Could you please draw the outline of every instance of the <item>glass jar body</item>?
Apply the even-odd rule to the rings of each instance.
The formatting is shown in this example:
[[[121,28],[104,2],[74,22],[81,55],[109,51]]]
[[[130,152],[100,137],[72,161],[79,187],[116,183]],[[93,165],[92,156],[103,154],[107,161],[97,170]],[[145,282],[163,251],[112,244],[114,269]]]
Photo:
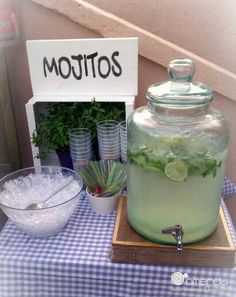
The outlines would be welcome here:
[[[207,106],[184,109],[174,109],[150,105],[149,108],[142,107],[137,109],[128,120],[128,192],[127,213],[129,223],[137,232],[150,240],[172,244],[177,244],[172,234],[162,234],[162,229],[178,224],[182,225],[184,233],[183,242],[188,243],[199,241],[207,237],[214,232],[218,222],[221,192],[223,181],[229,134],[227,124],[224,118],[219,112],[208,110]]]

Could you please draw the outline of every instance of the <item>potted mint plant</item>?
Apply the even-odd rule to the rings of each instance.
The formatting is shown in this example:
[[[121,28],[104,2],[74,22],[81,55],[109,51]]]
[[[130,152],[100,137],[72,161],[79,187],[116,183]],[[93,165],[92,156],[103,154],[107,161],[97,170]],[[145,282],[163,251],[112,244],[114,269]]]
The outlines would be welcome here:
[[[125,111],[124,104],[120,102],[98,102],[94,100],[89,102],[48,103],[45,113],[39,113],[36,117],[36,129],[33,134],[31,140],[34,145],[41,148],[40,152],[37,157],[45,160],[49,151],[55,150],[57,153],[62,166],[69,167],[62,163],[63,158],[66,154],[69,158],[68,162],[72,164],[69,149],[69,131],[74,128],[89,128],[92,133],[92,140],[94,148],[94,151],[97,151],[96,134],[96,123],[99,121],[110,119],[121,121],[125,119]]]
[[[36,146],[41,148],[41,152],[36,157],[42,159],[46,159],[49,151],[55,150],[58,155],[59,160],[61,165],[68,168],[73,168],[71,157],[70,158],[68,133],[71,127],[72,123],[70,115],[70,110],[66,103],[48,103],[46,113],[40,113],[36,118],[36,130],[33,132],[31,142]]]
[[[116,210],[117,205],[118,201],[121,191],[126,185],[127,173],[125,165],[111,160],[103,160],[99,161],[92,161],[87,165],[83,166],[79,172],[83,179],[86,186],[86,190],[90,205],[93,210],[97,213],[101,214],[105,214],[110,213]]]

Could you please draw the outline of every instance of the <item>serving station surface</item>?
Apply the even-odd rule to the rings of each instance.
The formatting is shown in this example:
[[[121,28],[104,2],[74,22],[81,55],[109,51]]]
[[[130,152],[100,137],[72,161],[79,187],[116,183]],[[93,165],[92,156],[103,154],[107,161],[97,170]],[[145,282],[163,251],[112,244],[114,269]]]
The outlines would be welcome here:
[[[197,297],[224,297],[234,297],[236,290],[236,267],[228,268],[164,265],[152,265],[121,263],[112,263],[110,257],[116,214],[102,215],[95,214],[89,206],[87,195],[83,193],[77,208],[65,229],[57,235],[46,239],[32,239],[16,228],[12,222],[7,222],[0,235],[0,297],[67,297],[90,296],[103,297],[132,296],[153,296],[157,297],[176,296],[180,296]],[[226,216],[229,227],[235,241],[233,226],[227,214]],[[202,285],[192,280],[213,280]],[[181,279],[182,275],[184,282],[180,285],[176,285],[176,280]]]

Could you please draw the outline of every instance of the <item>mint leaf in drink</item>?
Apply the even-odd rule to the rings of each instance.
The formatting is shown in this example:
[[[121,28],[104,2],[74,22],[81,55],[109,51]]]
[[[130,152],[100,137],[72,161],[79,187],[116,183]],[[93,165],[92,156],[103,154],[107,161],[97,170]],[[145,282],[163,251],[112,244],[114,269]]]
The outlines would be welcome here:
[[[158,156],[158,152],[153,153],[150,149],[145,151],[144,150],[135,152],[133,151],[129,151],[128,154],[130,162],[133,162],[149,170],[157,171],[162,172],[168,177],[170,176],[166,172],[166,168],[168,168],[168,164],[173,163],[174,165],[176,161],[181,162],[186,168],[186,176],[183,178],[186,179],[190,176],[201,176],[205,177],[212,174],[214,178],[217,172],[217,168],[221,167],[222,161],[218,161],[214,158],[206,154],[198,153],[192,153],[185,150],[183,155],[183,148],[181,144],[181,149],[179,155],[175,152],[168,152],[167,156],[159,155]],[[178,180],[181,181],[181,179]]]

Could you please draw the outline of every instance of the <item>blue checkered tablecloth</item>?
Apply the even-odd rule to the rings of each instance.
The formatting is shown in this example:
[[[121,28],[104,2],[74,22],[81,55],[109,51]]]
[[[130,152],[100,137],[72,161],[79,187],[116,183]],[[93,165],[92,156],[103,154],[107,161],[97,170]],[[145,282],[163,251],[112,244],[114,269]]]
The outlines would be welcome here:
[[[236,297],[236,267],[232,269],[222,268],[215,268],[171,266],[148,265],[117,263],[111,263],[109,256],[115,219],[115,213],[103,216],[97,215],[90,209],[86,195],[83,193],[77,209],[65,229],[57,235],[47,239],[32,239],[18,230],[9,220],[0,234],[0,297],[84,297],[88,296],[115,297],[142,297],[146,296],[165,297],[206,297]],[[236,186],[226,178],[223,193],[224,197],[236,191]],[[172,278],[176,271],[179,278],[184,277],[185,282],[178,286],[173,284]],[[235,231],[226,208],[222,202],[233,237],[236,243]]]

